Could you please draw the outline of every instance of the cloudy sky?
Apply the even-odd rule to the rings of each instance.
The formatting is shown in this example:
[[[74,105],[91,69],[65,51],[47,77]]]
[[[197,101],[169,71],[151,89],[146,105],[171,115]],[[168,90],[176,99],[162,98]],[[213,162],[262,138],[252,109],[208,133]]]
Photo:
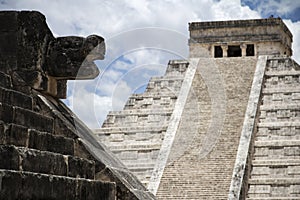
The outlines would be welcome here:
[[[300,0],[179,0],[131,0],[125,1],[109,0],[0,0],[0,10],[38,10],[45,15],[49,26],[55,36],[79,35],[86,36],[93,34],[97,34],[104,37],[106,41],[107,51],[105,60],[96,62],[101,71],[100,76],[94,80],[82,81],[68,81],[68,97],[65,102],[90,128],[100,128],[109,110],[121,110],[129,95],[134,92],[138,93],[143,91],[151,76],[163,75],[169,59],[184,59],[188,57],[188,22],[200,21],[263,18],[273,16],[282,18],[294,35],[293,49],[294,53],[294,59],[300,63]]]

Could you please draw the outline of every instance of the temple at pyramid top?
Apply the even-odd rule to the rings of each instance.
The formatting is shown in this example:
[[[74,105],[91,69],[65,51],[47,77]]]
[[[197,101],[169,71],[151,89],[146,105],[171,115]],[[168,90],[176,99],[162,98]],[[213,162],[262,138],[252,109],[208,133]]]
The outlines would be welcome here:
[[[189,43],[190,57],[213,57],[217,58],[226,57],[239,57],[248,56],[271,55],[283,55],[292,56],[292,51],[291,47],[293,36],[281,18],[268,18],[266,19],[242,20],[224,21],[202,22],[195,22],[189,23],[190,38]]]

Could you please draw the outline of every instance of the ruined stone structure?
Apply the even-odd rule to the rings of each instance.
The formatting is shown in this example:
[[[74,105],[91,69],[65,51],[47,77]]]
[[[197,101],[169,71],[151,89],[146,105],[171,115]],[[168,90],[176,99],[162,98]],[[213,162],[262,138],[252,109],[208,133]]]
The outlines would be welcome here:
[[[96,137],[58,98],[66,98],[66,81],[72,79],[93,79],[100,73],[92,61],[104,58],[105,47],[103,38],[95,35],[84,37],[54,37],[48,27],[44,16],[36,11],[5,11],[0,13],[0,199],[141,199],[243,199],[256,200],[300,199],[300,66],[291,59],[292,35],[281,19],[274,18],[253,20],[189,23],[190,59],[170,61],[164,76],[152,78],[144,94],[135,94],[130,97],[123,110],[110,112],[101,129],[95,131]]]
[[[95,131],[99,141],[105,143],[148,188],[159,199],[273,199],[300,199],[300,97],[300,66],[291,57],[292,35],[281,19],[277,18],[268,19],[189,23],[190,37],[189,41],[190,57],[185,61],[170,61],[164,76],[152,78],[144,94],[135,94],[130,97],[123,110],[110,112],[101,129]]]
[[[268,18],[270,19],[247,20],[212,22],[195,22],[189,24],[190,38],[189,42],[190,52],[190,57],[216,57],[214,58],[227,57],[256,56],[263,55],[284,55],[291,56],[292,54],[291,46],[292,40],[292,35],[281,19],[275,18]]]
[[[58,99],[66,97],[66,81],[72,79],[87,79],[94,78],[100,73],[92,60],[104,58],[105,47],[103,38],[95,35],[86,38],[78,37],[54,37],[48,27],[44,16],[38,12],[32,11],[1,11],[0,16],[0,200],[39,199],[85,199],[89,200],[96,199],[110,200],[121,199],[154,199],[154,195],[147,191],[140,181],[103,145],[97,142],[93,133]]]

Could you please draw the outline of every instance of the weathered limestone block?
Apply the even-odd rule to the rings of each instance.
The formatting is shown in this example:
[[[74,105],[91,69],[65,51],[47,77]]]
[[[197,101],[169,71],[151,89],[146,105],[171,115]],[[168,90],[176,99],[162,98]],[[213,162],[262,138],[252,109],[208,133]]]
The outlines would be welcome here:
[[[19,167],[25,171],[26,171],[49,174],[53,174],[57,175],[66,176],[68,175],[67,167],[67,163],[66,163],[64,158],[63,155],[59,154],[52,153],[44,151],[40,151],[31,149],[23,148],[18,148],[20,159],[23,161],[20,163],[21,167]]]
[[[43,199],[72,200],[89,200],[96,199],[115,200],[115,189],[116,185],[113,183],[109,183],[97,181],[90,181],[83,179],[68,178],[59,176],[50,176],[42,174],[33,173],[27,172],[21,172],[10,170],[0,170],[0,178],[2,185],[0,195],[0,199],[36,199],[34,198]]]
[[[9,76],[4,73],[0,72],[0,86],[3,87],[10,88],[11,86],[11,81],[10,76]]]
[[[13,123],[25,126],[34,129],[51,133],[53,132],[53,119],[49,117],[43,115],[32,111],[17,107],[14,108],[13,117]]]
[[[7,89],[0,87],[0,98],[1,102],[5,103],[9,105],[13,104],[15,106],[21,107],[27,109],[32,109],[33,102],[32,97],[29,96],[19,92],[13,90]]]
[[[12,146],[7,146],[1,145],[0,148],[0,161],[1,159],[0,165],[0,169],[6,169],[19,170],[20,161],[19,157],[19,153],[16,148],[15,148]]]
[[[42,151],[34,149],[12,146],[14,145],[0,145],[0,157],[2,161],[6,160],[6,162],[1,162],[0,167],[2,169],[9,169],[25,171],[38,173],[60,175],[58,176],[78,177],[76,178],[94,179],[95,171],[95,163],[94,161],[72,156],[67,156],[47,151]]]
[[[93,161],[88,160],[79,158],[78,157],[68,156],[68,175],[72,177],[78,177],[90,179],[94,179],[95,169],[95,162]]]
[[[13,119],[13,110],[12,106],[10,106],[6,104],[0,103],[0,118],[3,122],[7,123],[11,123]]]
[[[74,140],[66,137],[53,135],[48,133],[36,131],[37,130],[28,130],[29,139],[28,142],[28,146],[29,148],[38,149],[44,151],[49,151],[66,155],[73,155],[74,153]]]
[[[0,144],[10,144],[18,146],[24,146],[24,148],[27,144],[28,138],[28,132],[26,127],[14,124],[5,124],[3,123],[2,125],[3,129],[4,130],[0,131]]]

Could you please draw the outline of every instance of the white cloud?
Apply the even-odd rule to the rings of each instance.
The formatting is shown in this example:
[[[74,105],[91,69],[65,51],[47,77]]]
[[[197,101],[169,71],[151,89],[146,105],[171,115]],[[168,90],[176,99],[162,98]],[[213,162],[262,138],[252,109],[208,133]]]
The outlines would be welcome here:
[[[300,7],[300,1],[296,0],[253,0],[245,0],[246,2],[249,1],[253,4],[257,6],[257,8],[258,12],[262,14],[264,16],[272,14],[277,14],[280,16],[284,16],[289,14],[293,12],[298,8]]]
[[[212,8],[215,21],[216,20],[224,20],[243,19],[260,18],[260,15],[256,12],[251,10],[249,7],[245,6],[241,6],[240,1],[241,0],[222,0],[217,3],[212,5]]]
[[[240,0],[165,0],[161,1],[139,0],[124,1],[110,0],[99,1],[95,0],[66,0],[62,1],[56,0],[47,1],[28,0],[24,1],[14,0],[7,0],[5,4],[0,4],[0,9],[21,9],[38,10],[45,14],[50,28],[57,36],[68,35],[84,35],[97,34],[103,36],[106,40],[107,51],[105,60],[96,63],[103,72],[95,81],[76,81],[69,84],[69,89],[67,103],[90,127],[95,128],[103,121],[109,110],[122,107],[129,94],[147,83],[149,77],[163,73],[169,59],[188,57],[188,22],[197,21],[260,18],[260,12],[253,11],[246,6],[241,6]],[[281,13],[288,12],[300,1],[287,0],[276,3],[278,1],[269,1],[262,9],[276,8]],[[294,23],[289,20],[285,20],[294,36],[294,57],[300,59],[299,22]]]
[[[123,107],[128,98],[129,95],[132,94],[132,90],[130,86],[128,85],[126,81],[122,80],[121,79],[115,86],[113,90],[112,97],[112,109],[115,110],[121,110]]]
[[[300,63],[300,31],[300,21],[296,22],[293,23],[291,20],[284,20],[284,22],[288,27],[291,32],[292,32],[293,36],[293,42],[292,46],[293,50],[293,59]]]

